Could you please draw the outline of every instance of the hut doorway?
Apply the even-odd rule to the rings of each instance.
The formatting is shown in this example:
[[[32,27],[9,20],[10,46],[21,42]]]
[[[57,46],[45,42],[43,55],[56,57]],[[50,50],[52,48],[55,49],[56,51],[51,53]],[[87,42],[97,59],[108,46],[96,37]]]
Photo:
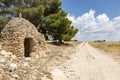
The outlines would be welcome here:
[[[26,57],[30,57],[30,54],[32,50],[33,46],[33,42],[32,38],[25,38],[24,43],[24,56]]]

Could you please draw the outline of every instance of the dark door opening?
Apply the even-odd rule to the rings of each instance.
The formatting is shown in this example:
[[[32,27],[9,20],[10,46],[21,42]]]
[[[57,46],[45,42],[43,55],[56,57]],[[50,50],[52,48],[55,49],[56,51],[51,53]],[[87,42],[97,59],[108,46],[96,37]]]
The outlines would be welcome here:
[[[26,57],[30,57],[31,49],[31,45],[32,47],[31,42],[32,44],[31,40],[33,39],[29,38],[25,38],[24,43],[24,56]]]

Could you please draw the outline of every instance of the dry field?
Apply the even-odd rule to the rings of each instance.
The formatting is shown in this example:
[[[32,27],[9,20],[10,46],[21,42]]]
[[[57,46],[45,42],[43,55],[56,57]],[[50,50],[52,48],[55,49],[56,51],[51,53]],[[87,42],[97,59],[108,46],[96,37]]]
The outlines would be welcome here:
[[[120,57],[120,42],[90,42],[89,44],[96,48],[103,50],[109,54],[112,55],[116,55],[114,56]]]
[[[109,52],[115,52],[120,53],[120,42],[91,42],[90,44],[95,47],[103,50]]]

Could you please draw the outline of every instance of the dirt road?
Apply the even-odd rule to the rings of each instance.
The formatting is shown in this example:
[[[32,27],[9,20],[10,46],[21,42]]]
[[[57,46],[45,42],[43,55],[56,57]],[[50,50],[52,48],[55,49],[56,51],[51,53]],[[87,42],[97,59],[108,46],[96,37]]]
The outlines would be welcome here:
[[[53,79],[56,80],[120,80],[120,65],[117,63],[120,63],[120,62],[116,62],[112,57],[102,52],[101,52],[95,48],[94,48],[87,43],[82,43],[76,47],[75,47],[74,51],[75,49],[75,54],[71,55],[69,59],[61,64],[52,71]]]

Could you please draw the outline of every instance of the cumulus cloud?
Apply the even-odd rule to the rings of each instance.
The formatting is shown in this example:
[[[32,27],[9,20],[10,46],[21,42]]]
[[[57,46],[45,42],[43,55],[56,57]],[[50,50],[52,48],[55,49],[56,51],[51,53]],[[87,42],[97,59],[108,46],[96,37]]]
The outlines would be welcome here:
[[[72,24],[76,29],[80,30],[79,31],[73,39],[76,39],[82,41],[88,41],[101,40],[116,41],[120,41],[120,35],[119,37],[120,33],[120,16],[116,17],[111,20],[109,18],[106,13],[101,14],[96,17],[95,18],[95,13],[96,11],[91,9],[90,11],[76,18],[72,15],[68,14],[67,18],[68,16],[69,20],[73,21],[72,22]]]

